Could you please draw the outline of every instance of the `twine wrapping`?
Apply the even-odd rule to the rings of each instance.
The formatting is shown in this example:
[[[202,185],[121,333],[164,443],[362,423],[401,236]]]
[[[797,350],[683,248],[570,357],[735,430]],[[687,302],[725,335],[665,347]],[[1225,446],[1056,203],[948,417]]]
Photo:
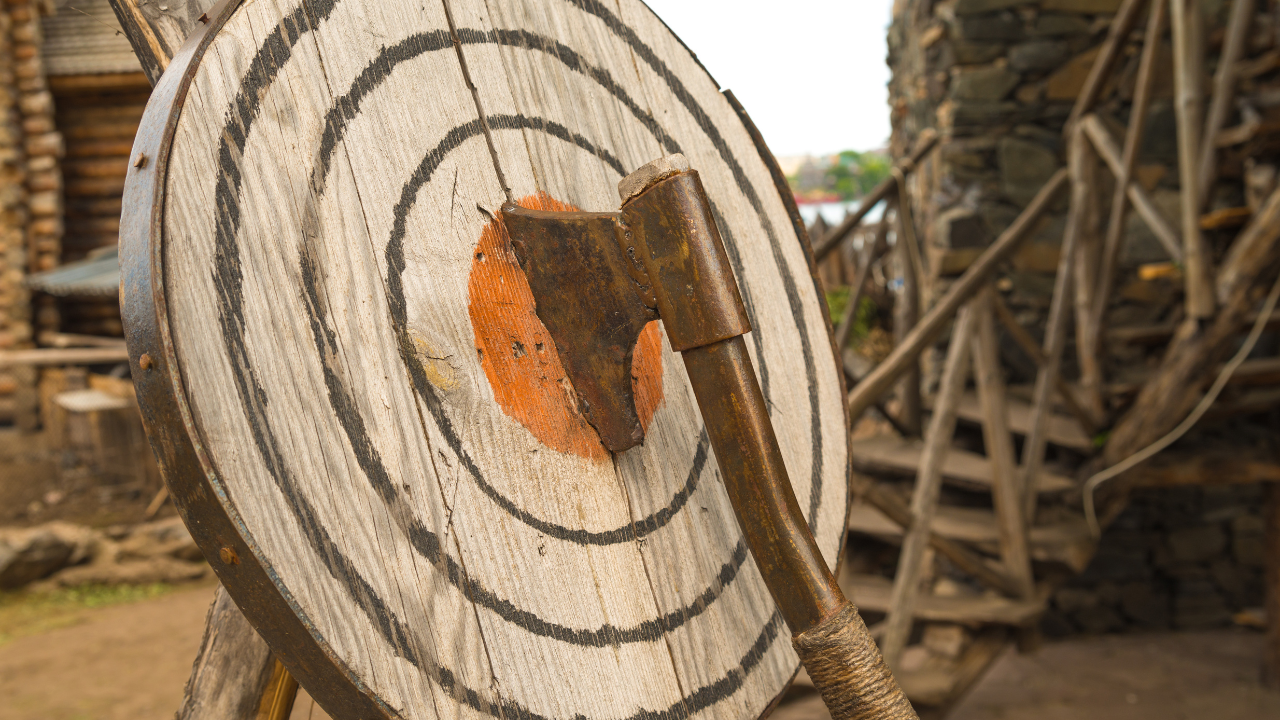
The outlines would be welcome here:
[[[843,608],[812,629],[793,637],[793,645],[834,720],[918,720],[917,714],[885,664],[880,652],[853,603],[847,602]]]

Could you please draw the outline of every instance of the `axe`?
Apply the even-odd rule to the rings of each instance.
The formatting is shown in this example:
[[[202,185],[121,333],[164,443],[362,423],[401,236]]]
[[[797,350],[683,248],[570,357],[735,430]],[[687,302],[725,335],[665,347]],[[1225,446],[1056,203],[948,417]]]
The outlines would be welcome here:
[[[641,330],[648,322],[661,318],[673,350],[680,352],[740,528],[773,599],[791,631],[794,648],[836,720],[903,720],[918,717],[888,668],[855,607],[842,593],[821,555],[797,503],[743,336],[751,328],[699,175],[681,155],[671,155],[644,166],[619,182],[620,211],[603,213],[537,211],[506,204],[499,213],[534,296],[537,315],[549,331],[576,394],[579,408],[612,453],[640,445],[645,433],[635,407],[631,375],[632,355]]]

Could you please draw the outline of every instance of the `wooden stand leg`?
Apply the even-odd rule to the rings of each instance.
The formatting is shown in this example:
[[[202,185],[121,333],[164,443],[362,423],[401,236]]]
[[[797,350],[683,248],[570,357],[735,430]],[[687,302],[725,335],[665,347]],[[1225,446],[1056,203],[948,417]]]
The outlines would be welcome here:
[[[207,617],[204,637],[175,720],[283,720],[288,717],[298,686],[272,654],[266,644],[248,622],[223,588],[219,586]]]
[[[1268,489],[1268,501],[1266,505],[1266,529],[1265,540],[1266,562],[1265,578],[1267,623],[1264,674],[1264,683],[1275,688],[1280,688],[1280,483],[1271,483]]]

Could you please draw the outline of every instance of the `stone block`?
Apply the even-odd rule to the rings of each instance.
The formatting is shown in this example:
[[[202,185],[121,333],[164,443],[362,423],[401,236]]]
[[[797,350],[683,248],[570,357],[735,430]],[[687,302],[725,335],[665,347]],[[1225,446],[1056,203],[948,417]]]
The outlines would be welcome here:
[[[1227,535],[1220,524],[1208,524],[1195,527],[1178,529],[1170,532],[1167,540],[1169,549],[1175,562],[1184,563],[1202,563],[1210,560],[1221,553],[1226,549],[1228,540]]]
[[[1121,630],[1125,625],[1124,620],[1116,610],[1110,607],[1101,605],[1079,610],[1071,616],[1075,623],[1080,627],[1083,632],[1091,634],[1099,634]]]
[[[85,527],[59,522],[54,522],[28,529],[7,530],[0,534],[0,589],[14,589],[45,577],[63,568],[86,560],[91,556],[96,540],[94,533]]]
[[[976,68],[959,68],[953,74],[951,84],[951,96],[958,100],[997,102],[1002,100],[1019,84],[1021,77],[1017,72],[999,64]]]
[[[1078,15],[1043,13],[1038,16],[1032,29],[1031,34],[1038,36],[1050,36],[1055,37],[1081,35],[1088,34],[1091,28],[1091,23]]]
[[[1054,69],[1063,63],[1069,55],[1069,47],[1067,42],[1060,40],[1038,39],[1012,46],[1009,51],[1009,65],[1014,71],[1035,73]]]
[[[1128,583],[1120,590],[1120,607],[1126,617],[1136,624],[1145,628],[1163,628],[1169,626],[1171,619],[1171,600],[1167,594],[1159,592],[1148,583]]]
[[[951,43],[951,49],[957,64],[962,65],[985,64],[1005,55],[1006,45],[995,42],[970,42],[961,40]]]
[[[1093,48],[1077,55],[1055,72],[1049,76],[1046,86],[1046,96],[1047,100],[1073,101],[1080,93],[1100,49]]]
[[[1053,602],[1056,609],[1064,614],[1073,615],[1082,610],[1093,608],[1099,606],[1099,599],[1096,593],[1090,589],[1074,587],[1063,587],[1053,594]]]
[[[1001,192],[1010,200],[1020,207],[1025,206],[1060,166],[1057,155],[1039,143],[1015,137],[1003,137],[1000,142],[997,152],[1001,176]]]
[[[1002,41],[1015,41],[1024,37],[1024,23],[1014,12],[1004,11],[1002,12],[958,17],[953,26],[953,37],[963,40],[979,42]]]
[[[934,240],[935,244],[950,249],[983,248],[990,242],[991,233],[983,217],[976,211],[960,206],[943,212],[935,219]]]
[[[1028,4],[1028,0],[958,0],[953,9],[954,13],[958,16],[971,15],[991,12],[1011,8],[1020,5]]]
[[[1057,12],[1064,13],[1091,14],[1114,14],[1118,9],[1122,0],[1042,0],[1041,9],[1047,13]]]

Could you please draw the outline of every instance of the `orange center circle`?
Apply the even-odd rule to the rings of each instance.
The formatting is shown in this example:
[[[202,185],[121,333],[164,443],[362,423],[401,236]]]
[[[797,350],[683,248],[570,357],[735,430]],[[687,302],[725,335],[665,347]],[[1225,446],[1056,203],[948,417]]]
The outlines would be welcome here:
[[[506,414],[528,429],[540,442],[555,450],[597,460],[609,457],[596,432],[579,411],[571,385],[550,335],[536,314],[533,294],[511,248],[508,232],[499,215],[485,226],[474,253],[468,286],[469,309],[477,351],[496,400]],[[642,426],[647,429],[663,397],[661,339],[656,321],[648,323],[639,336],[631,368],[636,407]],[[578,211],[575,206],[558,201],[541,191],[516,202],[524,208],[551,211]]]

